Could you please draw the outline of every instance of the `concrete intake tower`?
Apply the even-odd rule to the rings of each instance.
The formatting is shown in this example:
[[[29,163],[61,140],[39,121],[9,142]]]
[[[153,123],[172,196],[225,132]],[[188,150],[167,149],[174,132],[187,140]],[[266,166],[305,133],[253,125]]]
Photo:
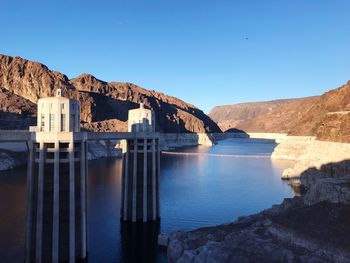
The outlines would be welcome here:
[[[87,172],[86,149],[86,133],[80,132],[80,106],[78,101],[62,97],[58,89],[56,97],[44,98],[38,100],[37,127],[31,127],[31,139],[28,143],[29,153],[27,183],[28,198],[27,202],[26,249],[26,262],[82,262],[86,260],[87,256],[86,215],[86,176]]]
[[[140,108],[136,109],[130,110],[128,116],[128,131],[134,134],[132,139],[123,140],[123,163],[122,194],[121,220],[132,222],[148,222],[160,219],[160,206],[159,202],[160,198],[159,184],[160,168],[160,154],[159,135],[155,131],[155,121],[154,112],[149,109],[145,109],[141,102]]]
[[[26,233],[26,263],[59,262],[87,262],[87,141],[122,140],[123,144],[122,201],[120,219],[126,222],[156,222],[160,218],[159,203],[160,148],[159,143],[159,134],[155,132],[155,123],[154,112],[144,108],[142,103],[139,109],[129,110],[129,131],[125,133],[113,132],[80,132],[80,105],[77,100],[61,97],[61,90],[57,90],[56,97],[42,98],[38,100],[37,126],[30,127],[30,132],[18,134],[9,132],[3,132],[0,137],[0,141],[26,141],[29,150],[28,159],[27,182],[27,210]]]

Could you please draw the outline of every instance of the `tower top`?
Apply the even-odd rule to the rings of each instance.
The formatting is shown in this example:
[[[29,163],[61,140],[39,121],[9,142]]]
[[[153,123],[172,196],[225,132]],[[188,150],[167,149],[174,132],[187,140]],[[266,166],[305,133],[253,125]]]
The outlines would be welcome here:
[[[62,90],[57,88],[56,92],[56,96],[44,98],[40,98],[38,101],[37,128],[35,128],[36,131],[45,132],[80,132],[80,104],[78,100],[72,99],[66,97],[62,97]]]
[[[57,89],[56,95],[57,97],[61,97],[62,95],[62,90],[61,89]]]
[[[128,115],[128,131],[131,132],[154,132],[155,130],[155,119],[154,112],[152,109],[148,109],[144,107],[144,103],[140,103],[140,107],[135,109],[129,110]]]

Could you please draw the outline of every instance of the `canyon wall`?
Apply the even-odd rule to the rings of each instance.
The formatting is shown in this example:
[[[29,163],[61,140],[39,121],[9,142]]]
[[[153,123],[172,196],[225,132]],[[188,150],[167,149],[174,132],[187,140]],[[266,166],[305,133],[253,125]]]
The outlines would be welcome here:
[[[218,124],[223,130],[235,128],[249,132],[276,133],[285,133],[289,135],[304,136],[315,136],[318,140],[350,143],[350,80],[347,83],[340,87],[329,91],[319,96],[298,99],[280,100],[265,102],[246,103],[215,107],[209,114]]]
[[[311,101],[317,98],[315,97],[306,97],[308,98],[290,99],[256,102],[240,103],[236,104],[219,106],[214,107],[208,114],[220,127],[224,131],[234,128],[243,130],[247,132],[265,132],[286,133],[294,125],[291,117],[292,115],[299,116],[302,112],[302,105],[306,104]],[[284,122],[287,118],[289,122]]]

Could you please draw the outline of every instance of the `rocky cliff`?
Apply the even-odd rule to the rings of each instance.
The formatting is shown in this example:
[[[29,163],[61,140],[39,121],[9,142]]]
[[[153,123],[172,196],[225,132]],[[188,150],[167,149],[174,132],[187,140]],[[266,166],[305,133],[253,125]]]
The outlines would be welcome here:
[[[157,122],[157,130],[164,132],[197,132],[201,133],[214,132],[221,132],[220,128],[211,119],[195,106],[178,99],[159,92],[147,90],[131,83],[111,82],[105,82],[87,74],[83,74],[73,79],[69,79],[66,75],[52,70],[40,63],[26,60],[19,57],[0,55],[0,129],[27,129],[30,124],[35,124],[36,104],[37,100],[42,97],[53,96],[58,88],[62,89],[63,96],[78,99],[81,104],[81,111],[82,125],[85,129],[95,131],[125,131],[127,127],[127,114],[129,109],[138,107],[141,102],[155,111]]]
[[[305,107],[305,112],[294,126],[289,133],[292,135],[301,135],[316,136],[317,139],[330,141],[343,142],[350,142],[350,80],[346,84],[338,88],[327,92]]]
[[[286,133],[290,135],[314,136],[320,140],[343,142],[350,142],[350,81],[338,88],[325,93],[321,96],[302,98],[303,99],[280,100],[267,102],[249,103],[215,107],[209,114],[219,125],[224,130],[231,128],[235,128],[243,130],[247,132],[267,132]]]
[[[242,103],[230,105],[216,106],[209,112],[209,116],[215,121],[216,121],[222,130],[225,131],[234,128],[242,129],[249,132],[271,132],[275,126],[274,132],[284,133],[288,128],[289,122],[276,128],[273,117],[287,117],[291,114],[286,115],[286,110],[294,108],[297,109],[297,106],[305,100],[312,100],[313,96],[309,98],[277,100],[261,102],[254,102]],[[263,116],[270,117],[268,122],[261,118]],[[284,112],[280,111],[284,108]]]

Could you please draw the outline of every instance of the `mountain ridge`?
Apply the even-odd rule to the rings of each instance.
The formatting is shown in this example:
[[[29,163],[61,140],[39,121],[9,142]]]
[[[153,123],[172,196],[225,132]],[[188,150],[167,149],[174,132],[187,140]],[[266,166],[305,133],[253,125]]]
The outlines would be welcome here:
[[[14,102],[19,98],[32,105],[30,109],[25,115],[27,116],[36,114],[36,110],[34,106],[39,98],[43,97],[54,96],[56,90],[61,88],[63,96],[79,100],[81,104],[81,111],[82,127],[88,130],[95,131],[126,131],[127,127],[127,114],[129,109],[137,108],[139,103],[143,102],[145,106],[154,109],[157,120],[157,130],[164,132],[192,132],[196,133],[221,132],[220,128],[210,118],[194,105],[185,102],[172,96],[152,90],[148,90],[128,82],[108,82],[101,80],[90,74],[84,73],[74,78],[70,79],[64,74],[57,71],[51,70],[44,64],[24,59],[20,57],[13,57],[4,55],[0,55],[0,89],[8,93],[8,100],[6,103],[0,99],[0,114],[13,113],[20,115],[24,114],[13,112],[16,107]],[[27,129],[28,123],[18,128]],[[9,128],[5,125],[1,125],[0,128]],[[22,116],[16,116],[18,119]],[[33,118],[32,122],[36,123]]]
[[[270,132],[273,130],[267,125],[263,125],[259,122],[263,121],[258,117],[264,115],[269,115],[272,111],[277,110],[282,107],[286,107],[292,104],[300,104],[307,100],[312,100],[316,98],[315,96],[311,97],[300,98],[286,99],[280,99],[267,101],[251,102],[240,103],[228,105],[217,106],[212,109],[208,114],[214,121],[216,121],[223,131],[233,128],[238,128],[250,132]],[[286,132],[286,128],[281,128],[276,130],[279,132]],[[268,119],[268,116],[265,117]],[[254,119],[259,118],[256,120]]]
[[[234,128],[249,132],[265,132],[286,133],[290,135],[307,136],[314,136],[318,139],[322,140],[340,142],[350,142],[350,80],[347,83],[335,89],[329,91],[319,96],[306,97],[302,98],[261,102],[238,104],[234,104],[227,106],[218,106],[213,108],[208,114],[221,128],[224,131]],[[248,106],[249,112],[244,108]],[[232,114],[230,114],[232,109],[234,109]]]

